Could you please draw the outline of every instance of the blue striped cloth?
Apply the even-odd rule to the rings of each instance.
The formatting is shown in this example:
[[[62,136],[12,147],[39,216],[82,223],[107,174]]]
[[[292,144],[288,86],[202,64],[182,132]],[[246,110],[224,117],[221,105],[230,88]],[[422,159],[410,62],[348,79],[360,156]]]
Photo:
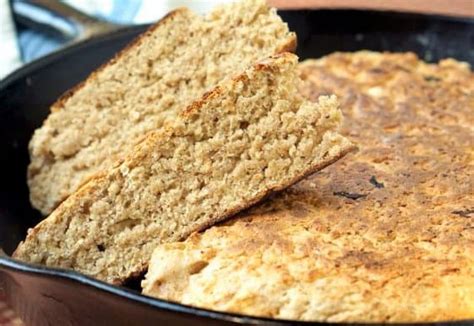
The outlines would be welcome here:
[[[113,23],[124,24],[139,24],[155,22],[172,10],[178,7],[186,6],[201,14],[208,12],[211,8],[220,3],[235,1],[236,0],[62,0],[68,4],[88,14]],[[66,41],[54,38],[37,31],[20,26],[15,29],[10,9],[10,3],[18,10],[18,6],[25,8],[25,0],[0,0],[0,80],[23,64],[45,55],[65,45]],[[39,13],[33,10],[34,19],[46,22],[51,25],[64,25],[64,19],[46,12]]]
[[[95,16],[114,23],[125,24],[140,24],[153,22],[159,19],[172,10],[178,7],[186,6],[197,12],[202,14],[208,12],[211,8],[220,3],[229,2],[234,0],[65,0],[66,3],[92,16]],[[49,53],[65,43],[33,30],[25,29],[19,31],[19,45],[21,49],[22,59],[25,63]],[[51,19],[59,19],[56,17],[51,17]],[[15,2],[22,0],[12,0]]]
[[[138,23],[135,19],[142,4],[142,0],[88,0],[66,0],[67,3],[91,15],[113,22],[124,24]],[[51,52],[62,46],[64,42],[58,39],[53,38],[34,30],[28,29],[22,29],[18,31],[18,38],[23,62],[28,62]]]

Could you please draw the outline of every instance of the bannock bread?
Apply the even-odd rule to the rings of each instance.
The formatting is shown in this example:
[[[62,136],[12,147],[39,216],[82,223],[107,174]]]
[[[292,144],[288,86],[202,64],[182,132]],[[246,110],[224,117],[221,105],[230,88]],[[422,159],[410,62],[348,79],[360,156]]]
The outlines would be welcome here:
[[[341,106],[345,117],[343,129],[361,149],[228,223],[192,235],[183,243],[162,244],[155,251],[143,286],[145,294],[190,305],[229,312],[277,318],[339,322],[405,322],[474,319],[474,130],[474,75],[467,65],[447,59],[434,66],[422,62],[413,54],[360,52],[352,54],[337,53],[318,60],[310,60],[300,64],[300,73],[305,82],[302,92],[316,100],[320,95],[336,93],[342,100]]]
[[[264,0],[245,0],[219,7],[205,17],[196,14],[187,9],[179,9],[171,13],[151,28],[105,65],[92,74],[86,81],[67,93],[52,106],[51,113],[42,126],[34,134],[29,146],[31,161],[28,171],[31,204],[46,215],[93,174],[109,166],[129,150],[146,133],[161,127],[176,116],[181,109],[200,97],[226,76],[239,73],[258,60],[280,52],[293,51],[296,45],[296,35],[290,32],[275,11],[267,6]]]
[[[260,62],[241,74],[225,81],[187,108],[170,126],[147,135],[124,160],[105,172],[92,178],[58,207],[50,216],[28,232],[27,238],[16,250],[14,257],[28,262],[72,269],[105,281],[117,284],[145,270],[153,250],[159,243],[181,240],[195,230],[200,230],[248,207],[273,192],[284,188],[337,160],[353,148],[352,144],[337,132],[342,116],[335,97],[322,96],[316,103],[303,100],[297,89],[297,57],[289,52]]]

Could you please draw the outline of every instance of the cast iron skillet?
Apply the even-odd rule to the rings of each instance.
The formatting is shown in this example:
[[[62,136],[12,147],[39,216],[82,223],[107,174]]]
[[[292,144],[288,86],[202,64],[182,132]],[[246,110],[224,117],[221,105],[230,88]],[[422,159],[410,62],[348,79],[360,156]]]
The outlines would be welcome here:
[[[144,25],[115,32],[80,43],[28,65],[14,73],[0,83],[0,245],[9,255],[25,235],[27,228],[34,226],[40,219],[39,213],[30,207],[25,177],[28,160],[27,145],[34,129],[40,126],[47,115],[49,106],[62,93],[86,77],[91,71],[110,57],[146,28]],[[27,324],[36,325],[136,325],[158,323],[209,325],[213,324],[248,323],[259,324],[266,323],[284,325],[300,323],[248,317],[193,308],[140,295],[133,287],[115,287],[70,271],[52,269],[24,264],[5,257],[0,259],[0,281],[10,302]],[[435,61],[445,57],[452,57],[474,64],[474,20],[400,13],[350,10],[290,11],[280,13],[298,35],[298,55],[302,58],[317,57],[336,51],[352,51],[362,49],[397,51],[413,51],[426,61]],[[437,323],[431,325],[474,325],[472,321]]]

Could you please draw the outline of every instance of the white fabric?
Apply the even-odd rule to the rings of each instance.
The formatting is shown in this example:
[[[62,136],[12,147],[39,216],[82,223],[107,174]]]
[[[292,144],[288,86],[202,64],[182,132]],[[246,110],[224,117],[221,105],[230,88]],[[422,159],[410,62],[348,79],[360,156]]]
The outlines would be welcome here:
[[[20,53],[18,47],[16,33],[10,9],[8,0],[0,0],[0,79],[1,79],[15,69],[21,65]]]

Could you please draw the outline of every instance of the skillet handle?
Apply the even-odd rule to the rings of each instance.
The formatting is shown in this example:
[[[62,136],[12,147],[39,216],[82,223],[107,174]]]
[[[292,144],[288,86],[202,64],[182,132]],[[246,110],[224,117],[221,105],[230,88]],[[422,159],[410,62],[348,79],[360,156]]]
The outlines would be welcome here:
[[[71,42],[74,42],[109,32],[113,30],[118,29],[120,25],[110,23],[105,21],[88,15],[58,0],[32,0],[28,1],[13,1],[13,11],[17,20],[33,29],[38,30]]]

